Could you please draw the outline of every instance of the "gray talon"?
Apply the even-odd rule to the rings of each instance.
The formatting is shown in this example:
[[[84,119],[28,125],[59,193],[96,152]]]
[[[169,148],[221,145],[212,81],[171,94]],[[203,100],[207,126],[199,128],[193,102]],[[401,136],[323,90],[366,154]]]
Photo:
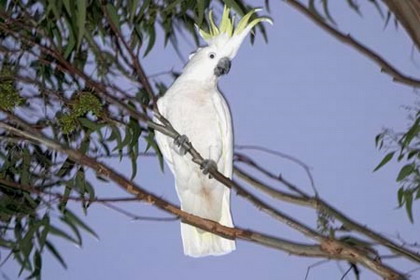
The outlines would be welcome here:
[[[188,151],[190,148],[190,143],[188,137],[185,135],[180,135],[174,139],[174,144],[179,147],[179,152],[181,155],[185,155]]]
[[[208,173],[212,170],[217,170],[217,166],[216,162],[210,159],[205,159],[207,160],[203,160],[202,164],[200,165],[200,169],[204,170],[203,171],[204,176],[205,175],[209,174],[209,179],[214,178]]]

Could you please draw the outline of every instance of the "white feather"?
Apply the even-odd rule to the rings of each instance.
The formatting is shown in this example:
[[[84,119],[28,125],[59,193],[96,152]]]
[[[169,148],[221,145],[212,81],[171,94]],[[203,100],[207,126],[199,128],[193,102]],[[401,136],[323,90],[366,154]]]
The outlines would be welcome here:
[[[161,114],[170,121],[174,128],[182,135],[186,135],[203,158],[215,161],[219,171],[227,177],[232,178],[233,142],[233,131],[230,110],[224,98],[217,88],[218,78],[215,74],[215,69],[219,60],[226,57],[232,60],[236,52],[232,53],[232,43],[225,46],[217,44],[198,49],[190,58],[182,73],[163,96],[158,101],[157,105]],[[230,209],[230,190],[219,182],[204,175],[197,164],[193,163],[189,154],[183,156],[178,153],[172,139],[156,131],[156,140],[169,167],[174,175],[176,190],[183,210],[192,214],[218,222],[226,226],[233,227]],[[189,256],[198,257],[210,255],[223,255],[235,250],[235,241],[221,237],[186,224],[181,223],[181,232],[184,249],[184,253]],[[242,43],[236,40],[237,44]]]
[[[233,134],[230,113],[225,100],[215,86],[211,91],[198,81],[181,79],[176,81],[163,97],[159,99],[158,106],[160,113],[169,120],[175,129],[181,134],[187,135],[194,146],[204,158],[213,159],[217,164],[218,170],[231,179],[232,172]],[[183,210],[201,217],[213,220],[227,226],[233,226],[230,210],[230,190],[214,179],[209,179],[191,159],[189,155],[179,155],[174,146],[173,140],[157,131],[156,139],[164,157],[175,178],[177,193]],[[184,253],[189,256],[196,257],[211,255],[222,255],[230,252],[235,249],[235,242],[204,231],[187,224],[181,223],[181,231],[184,249]]]

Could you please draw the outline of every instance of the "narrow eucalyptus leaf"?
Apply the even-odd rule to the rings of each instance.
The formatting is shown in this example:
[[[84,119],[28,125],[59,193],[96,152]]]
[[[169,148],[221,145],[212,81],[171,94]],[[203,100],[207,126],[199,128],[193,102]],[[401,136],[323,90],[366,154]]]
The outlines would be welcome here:
[[[120,29],[120,22],[117,10],[115,6],[109,3],[106,6],[106,8],[107,12],[112,24],[118,29]]]
[[[390,161],[393,157],[395,153],[396,152],[391,152],[387,154],[373,171],[374,172],[381,168],[382,167]]]
[[[67,265],[59,252],[51,242],[47,241],[46,241],[45,245],[48,250],[60,263],[65,269],[67,269]]]
[[[89,233],[98,239],[99,239],[99,237],[92,228],[91,228],[85,223],[76,215],[72,212],[68,210],[67,210],[65,214],[65,215],[69,221],[70,220],[81,227],[82,228]]]
[[[401,169],[398,175],[396,180],[397,182],[401,181],[407,177],[408,176],[415,171],[415,166],[412,164],[408,164],[401,168]]]
[[[60,237],[69,241],[75,244],[79,245],[79,242],[75,238],[71,236],[67,233],[60,229],[52,225],[50,225],[49,232],[53,235]]]
[[[77,46],[78,50],[80,46],[85,32],[86,15],[86,11],[87,7],[86,8],[87,2],[86,0],[77,0],[77,23],[78,29]]]
[[[404,196],[405,200],[406,211],[409,219],[411,223],[414,223],[412,208],[413,199],[413,195],[412,191],[406,191]]]

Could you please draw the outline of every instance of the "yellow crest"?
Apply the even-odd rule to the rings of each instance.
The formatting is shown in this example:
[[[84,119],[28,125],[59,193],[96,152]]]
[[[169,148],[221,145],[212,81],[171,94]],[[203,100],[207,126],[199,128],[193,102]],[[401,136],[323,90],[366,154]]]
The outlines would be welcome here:
[[[239,35],[246,30],[250,31],[249,30],[259,23],[265,21],[271,24],[274,22],[268,17],[257,17],[251,21],[250,20],[253,15],[262,9],[253,9],[243,16],[241,20],[235,25],[234,21],[234,17],[230,17],[230,9],[225,5],[222,17],[219,26],[215,24],[212,11],[209,12],[209,22],[210,24],[208,33],[200,28],[199,32],[202,38],[207,41],[211,41],[217,37],[222,34],[226,34],[228,38],[230,38],[236,35]]]

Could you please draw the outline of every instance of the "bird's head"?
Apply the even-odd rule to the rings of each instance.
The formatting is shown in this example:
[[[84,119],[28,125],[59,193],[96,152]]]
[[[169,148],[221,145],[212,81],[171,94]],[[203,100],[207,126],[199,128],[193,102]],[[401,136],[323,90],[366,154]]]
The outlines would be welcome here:
[[[208,32],[199,28],[199,33],[207,44],[207,46],[200,48],[189,56],[189,61],[184,69],[184,72],[194,76],[198,79],[209,80],[215,80],[219,77],[229,72],[231,66],[231,62],[236,55],[242,42],[255,25],[261,22],[266,21],[272,24],[272,20],[267,17],[255,17],[251,20],[253,16],[260,9],[253,9],[241,18],[239,22],[235,25],[234,18],[231,17],[229,8],[225,6],[219,27],[214,22],[212,11],[209,12],[209,20],[210,24]]]

